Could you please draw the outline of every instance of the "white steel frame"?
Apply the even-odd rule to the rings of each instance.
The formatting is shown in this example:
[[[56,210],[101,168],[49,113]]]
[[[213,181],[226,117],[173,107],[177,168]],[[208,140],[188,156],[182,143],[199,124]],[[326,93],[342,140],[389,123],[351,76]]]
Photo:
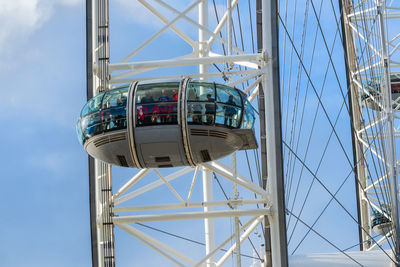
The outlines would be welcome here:
[[[396,139],[399,133],[394,125],[398,125],[398,117],[395,112],[400,108],[398,100],[392,100],[390,74],[399,71],[399,65],[398,61],[400,53],[399,7],[393,6],[397,3],[390,1],[387,7],[385,1],[352,1],[342,0],[344,29],[346,38],[347,52],[348,76],[351,88],[354,133],[357,166],[359,205],[360,220],[361,226],[367,231],[362,231],[361,238],[362,250],[371,250],[383,245],[388,241],[388,235],[394,235],[394,245],[397,256],[399,252],[399,240],[398,179],[396,151]],[[375,235],[371,228],[371,207],[389,218],[390,214],[382,210],[376,194],[376,187],[379,191],[390,190],[392,231],[377,241],[372,241],[370,237]],[[362,95],[368,95],[376,107],[380,110],[373,119],[367,116],[367,107],[363,106]],[[368,165],[372,167],[371,157],[385,168],[383,175],[377,175],[368,170]],[[381,93],[366,82],[369,80],[375,80],[380,76]],[[371,29],[375,22],[375,30]],[[392,32],[388,35],[388,27]]]
[[[157,169],[143,169],[117,190],[110,199],[99,199],[106,181],[111,181],[111,172],[98,173],[96,181],[96,194],[99,258],[99,266],[105,266],[102,253],[100,248],[110,237],[104,234],[102,221],[111,217],[114,224],[153,249],[178,266],[221,266],[236,251],[236,265],[241,266],[240,245],[263,220],[265,215],[270,217],[272,241],[272,266],[281,266],[282,246],[286,246],[286,241],[279,236],[279,228],[284,226],[279,224],[279,216],[277,212],[276,177],[274,168],[268,163],[270,169],[267,190],[251,182],[236,170],[236,153],[232,157],[232,169],[217,160],[194,168],[188,167],[178,170],[164,177]],[[247,81],[251,81],[245,91],[250,93],[249,101],[253,101],[258,94],[260,82],[264,88],[270,88],[264,95],[268,96],[272,90],[270,83],[272,74],[272,61],[269,57],[272,47],[270,35],[270,0],[262,0],[263,14],[263,45],[264,49],[263,53],[249,54],[232,44],[232,13],[240,0],[227,0],[227,9],[216,28],[210,29],[208,23],[208,0],[193,0],[182,12],[162,0],[137,0],[166,25],[119,62],[106,65],[105,69],[99,63],[99,54],[104,44],[97,43],[100,32],[95,22],[93,28],[93,71],[95,94],[99,93],[99,81],[103,80],[105,85],[155,79],[190,77],[204,79],[223,76],[229,78],[229,84],[233,86]],[[198,262],[168,245],[134,228],[128,223],[143,222],[155,222],[171,220],[187,220],[190,219],[204,219],[206,248],[204,257]],[[135,55],[169,29],[192,47],[193,53],[168,60],[134,61]],[[123,203],[147,193],[160,186],[167,186],[176,198],[177,202],[160,205],[119,206]],[[227,201],[214,201],[212,193],[212,171],[233,182],[235,192],[233,198]],[[235,218],[235,233],[219,244],[215,244],[214,218]],[[139,76],[142,74],[156,69],[188,65],[199,66],[199,73],[180,73],[175,75],[152,77]],[[193,171],[192,184],[185,197],[177,192],[170,182],[177,179]],[[191,198],[199,172],[202,172],[204,202],[191,203]],[[194,40],[175,24],[181,20],[189,22],[199,33],[198,40]],[[226,63],[231,67],[222,73],[209,72],[208,66],[214,63]],[[224,56],[213,52],[211,48],[216,41],[228,46],[228,55]],[[238,193],[238,187],[242,190],[247,190],[258,196],[254,199],[240,199]],[[99,1],[106,6],[107,0],[94,1],[93,21],[98,21],[100,16],[109,16],[105,13],[101,14],[96,12]],[[135,185],[144,178],[151,175],[160,179],[139,188]],[[234,239],[235,243],[221,258],[216,258],[216,253]],[[200,21],[194,21],[187,14],[197,7]],[[167,19],[163,12],[172,12],[176,17],[171,20]],[[227,41],[218,35],[225,27],[227,34]],[[270,141],[268,152],[275,156],[274,145]],[[267,121],[267,130],[273,128],[272,120],[270,117]],[[96,160],[96,170],[107,166]],[[194,212],[185,212],[189,208],[199,208]],[[245,66],[243,70],[234,69],[233,66]],[[153,3],[160,5],[165,9],[158,10]],[[98,76],[102,71],[107,71],[107,76]],[[241,227],[238,220],[248,220]],[[272,156],[267,160],[271,161],[278,160]],[[258,203],[262,208],[254,208]],[[146,211],[146,215],[139,213]],[[182,212],[176,212],[177,208]]]

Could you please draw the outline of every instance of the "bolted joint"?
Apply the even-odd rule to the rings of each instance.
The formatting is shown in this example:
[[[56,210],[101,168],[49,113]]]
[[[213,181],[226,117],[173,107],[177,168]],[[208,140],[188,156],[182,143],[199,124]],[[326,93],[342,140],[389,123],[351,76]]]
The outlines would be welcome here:
[[[268,63],[269,62],[271,58],[266,50],[263,50],[262,53],[262,59],[264,63]]]

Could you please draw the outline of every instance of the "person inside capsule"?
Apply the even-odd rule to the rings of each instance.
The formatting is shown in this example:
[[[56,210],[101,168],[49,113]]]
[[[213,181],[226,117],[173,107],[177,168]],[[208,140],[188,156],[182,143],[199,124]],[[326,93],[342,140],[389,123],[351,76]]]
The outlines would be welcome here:
[[[202,124],[202,106],[199,102],[199,98],[197,95],[195,99],[197,102],[196,104],[196,102],[191,105],[192,119],[193,123],[196,124]]]
[[[234,101],[233,100],[233,95],[229,95],[229,100],[225,103],[228,104],[223,107],[225,116],[224,125],[229,126],[227,127],[232,127],[232,123],[233,117],[236,113],[236,109],[232,106],[235,106],[236,105]]]
[[[151,95],[150,91],[146,91],[145,94],[145,96],[141,99],[140,104],[142,104],[142,107],[138,111],[139,123],[143,125],[150,125],[152,122],[152,116],[149,114],[152,114],[154,105],[151,104],[155,102]]]
[[[207,123],[210,125],[212,125],[214,121],[214,115],[216,108],[216,104],[215,106],[214,100],[211,96],[211,94],[207,94],[207,101],[210,103],[205,104],[205,110]]]
[[[167,103],[161,103],[157,105],[157,109],[156,113],[158,113],[158,119],[162,125],[170,121],[170,117],[169,113],[171,113],[170,111],[171,105]],[[161,91],[162,95],[158,98],[158,102],[168,102],[172,99],[167,95],[165,88]]]

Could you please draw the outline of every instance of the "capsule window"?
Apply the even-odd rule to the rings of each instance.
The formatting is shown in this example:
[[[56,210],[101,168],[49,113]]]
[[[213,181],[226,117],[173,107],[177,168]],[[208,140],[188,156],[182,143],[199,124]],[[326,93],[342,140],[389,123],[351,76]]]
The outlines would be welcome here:
[[[101,113],[102,112],[99,111],[92,113],[82,118],[81,117],[81,121],[82,131],[86,139],[92,137],[97,134],[103,132],[103,126]]]
[[[252,129],[254,124],[255,118],[254,112],[252,107],[249,101],[245,98],[244,99],[244,112],[241,127],[243,129]]]
[[[215,95],[214,84],[212,83],[197,81],[191,81],[188,86],[187,89],[187,101],[201,101],[214,102],[215,100]]]
[[[102,119],[102,130],[107,131],[113,130],[122,129],[126,128],[126,109],[128,93],[128,87],[124,88],[112,90],[106,92],[102,101],[101,115]]]
[[[240,120],[242,109],[239,107],[227,104],[223,104],[219,103],[217,104],[216,117],[216,124],[222,125],[226,126],[230,128],[238,128],[240,123]]]
[[[76,130],[79,140],[79,141],[81,144],[82,146],[85,140],[85,136],[83,134],[81,126],[81,119],[79,119],[77,124],[76,126]]]
[[[99,110],[101,106],[101,102],[104,95],[104,93],[101,93],[94,97],[90,100],[88,102],[83,108],[81,112],[81,117],[86,115],[87,114],[94,112]]]
[[[136,94],[136,116],[137,114],[136,126],[144,126],[164,124],[177,124],[177,106],[179,83],[163,83],[144,85],[139,85]]]
[[[223,125],[232,128],[238,128],[240,123],[240,119],[242,110],[242,105],[240,96],[238,92],[234,89],[230,87],[222,85],[216,85],[217,112],[216,113],[216,124]]]
[[[205,82],[199,81],[191,81],[187,88],[187,98],[188,112],[187,116],[189,124],[202,124],[213,125],[215,122],[215,115],[217,106],[215,103],[215,92],[214,83]]]
[[[222,85],[217,85],[216,88],[217,96],[216,100],[220,103],[224,103],[230,105],[241,107],[242,105],[240,96],[238,92],[234,89],[230,87]]]

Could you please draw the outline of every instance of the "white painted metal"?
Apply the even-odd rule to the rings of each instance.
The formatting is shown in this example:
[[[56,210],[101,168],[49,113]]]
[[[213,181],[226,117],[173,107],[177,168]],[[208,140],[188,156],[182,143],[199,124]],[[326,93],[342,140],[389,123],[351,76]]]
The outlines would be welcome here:
[[[384,15],[386,12],[386,3],[382,1],[379,1],[377,8],[379,18],[381,42],[382,49],[381,54],[383,62],[383,78],[384,86],[382,90],[384,101],[384,107],[385,105],[384,113],[387,118],[387,126],[386,151],[385,149],[387,168],[387,174],[389,181],[389,185],[391,201],[391,207],[392,223],[393,227],[392,232],[394,236],[394,246],[396,259],[399,263],[400,257],[400,228],[399,219],[400,213],[399,209],[398,186],[398,177],[396,167],[396,151],[394,139],[394,120],[392,104],[392,99],[390,75],[390,68],[387,47],[386,31]]]
[[[152,205],[144,206],[139,206],[117,207],[113,208],[113,212],[129,212],[157,210],[180,209],[194,208],[213,207],[239,206],[250,205],[262,204],[266,204],[266,201],[263,199],[229,199],[231,200],[224,201],[202,202],[193,203],[185,202],[187,203],[169,204]]]
[[[270,195],[261,187],[251,182],[237,171],[235,158],[231,168],[219,162],[211,162],[195,168],[186,167],[165,176],[161,170],[149,169],[142,170],[120,187],[112,197],[112,201],[104,205],[98,200],[100,208],[112,203],[113,222],[121,228],[141,241],[177,265],[216,266],[216,254],[235,237],[237,245],[231,247],[229,251],[219,260],[218,267],[236,251],[237,267],[241,264],[241,244],[260,223],[266,215],[271,215],[270,202]],[[176,78],[191,77],[205,79],[213,77],[228,77],[236,85],[247,81],[251,81],[246,91],[251,93],[251,99],[255,98],[258,92],[258,85],[262,78],[256,77],[266,73],[267,69],[258,69],[269,64],[269,59],[265,53],[259,54],[246,53],[232,44],[233,12],[240,0],[227,0],[227,9],[216,28],[209,30],[208,19],[208,8],[209,2],[205,0],[194,1],[181,11],[161,0],[148,1],[144,0],[138,1],[164,23],[163,27],[147,39],[137,48],[132,49],[130,53],[118,63],[108,64],[108,74],[112,74],[109,82],[114,84],[163,78]],[[203,219],[205,223],[204,230],[206,247],[205,256],[198,264],[183,253],[134,228],[127,223],[144,222],[156,222],[176,220],[182,221],[194,219]],[[135,61],[135,57],[143,48],[156,41],[157,37],[166,32],[169,28],[193,48],[193,53],[166,60],[140,61]],[[228,201],[213,201],[213,180],[212,171],[232,182],[234,186],[234,194]],[[155,204],[135,202],[139,196],[150,194],[161,186],[168,187],[176,197],[177,203],[163,204]],[[235,222],[235,232],[221,243],[215,244],[214,218],[233,218]],[[199,73],[185,75],[181,73],[177,74],[153,77],[146,76],[138,77],[139,74],[145,74],[149,71],[164,68],[188,66],[199,65]],[[172,182],[177,183],[179,178],[189,174],[194,172],[186,200]],[[203,174],[203,202],[191,203],[192,197],[196,191],[196,179],[199,170]],[[188,22],[199,33],[197,42],[177,26],[180,20]],[[234,69],[226,70],[222,73],[209,73],[208,65],[215,63],[229,64]],[[227,56],[220,55],[217,51],[212,51],[212,44],[219,42],[229,47]],[[239,199],[239,191],[258,194],[256,199]],[[190,11],[198,7],[198,23],[190,18]],[[172,18],[163,13],[159,6],[175,14]],[[239,218],[252,217],[248,222],[240,226]],[[226,26],[227,39],[218,36]],[[156,176],[158,180],[146,183],[148,176]],[[184,210],[195,208],[204,209],[194,212],[188,212]],[[253,69],[247,70],[238,70],[238,66],[245,66]],[[102,224],[98,225],[98,231],[102,232]],[[261,204],[262,208],[256,208],[256,204]],[[156,8],[154,2],[160,4]],[[98,40],[97,34],[93,39]],[[120,205],[128,203],[125,207]]]
[[[191,197],[193,192],[194,185],[196,181],[198,172],[199,171],[199,167],[198,165],[195,169],[195,173],[194,173],[192,181],[188,195],[187,200],[185,205],[188,206],[190,202]]]
[[[389,232],[384,236],[380,238],[377,242],[372,245],[367,249],[365,250],[370,251],[378,248],[379,245],[384,245],[382,244],[386,243],[387,238],[391,236],[393,234],[391,231]]]
[[[199,48],[201,52],[207,53],[207,57],[202,57],[193,59],[191,58],[176,60],[158,60],[149,62],[147,61],[127,63],[117,63],[109,65],[109,71],[112,72],[119,70],[137,70],[155,68],[169,67],[184,66],[195,65],[206,66],[210,64],[217,63],[234,63],[245,62],[249,61],[258,63],[258,61],[263,60],[263,54],[232,55],[230,56],[214,56],[208,57],[208,45],[203,41],[199,41]],[[204,70],[205,67],[202,67],[202,71],[199,71],[201,75],[209,72]]]
[[[144,169],[140,171],[135,175],[135,176],[124,185],[114,194],[112,199],[114,200],[124,193],[135,184],[139,181],[147,174],[152,170],[150,169]]]
[[[122,79],[116,78],[117,75],[113,77],[110,81],[111,84],[128,83],[135,81],[149,81],[158,79],[162,80],[173,79],[180,80],[184,78],[200,78],[198,79],[205,78],[220,77],[221,73],[220,72],[216,73],[198,74],[188,73],[176,75],[157,76],[143,77],[139,77]],[[238,71],[232,71],[224,72],[224,73],[227,77],[232,76],[240,75],[244,75],[244,78],[243,78],[244,82],[247,80],[252,79],[251,75],[248,74],[250,74],[255,75],[252,73],[256,73],[256,75],[260,75],[260,73],[256,70],[240,70]],[[236,85],[236,84],[228,84],[233,87]],[[241,82],[237,82],[237,85],[238,84],[243,82],[243,81]],[[128,76],[131,75],[130,73]]]
[[[202,262],[203,263],[209,258],[213,256],[219,251],[226,245],[235,237],[236,233],[234,233],[223,242],[205,257],[196,264],[195,266],[201,266]],[[243,231],[249,227],[249,226],[252,227],[257,220],[262,220],[263,217],[255,217],[251,219],[247,222],[248,223],[243,224],[240,229],[240,232]],[[256,223],[257,225],[260,223]]]
[[[114,203],[115,205],[120,204],[126,201],[145,193],[164,184],[162,180],[158,180],[145,186],[135,190],[116,199],[115,199]],[[189,167],[187,167],[169,175],[165,177],[165,180],[169,182],[178,178],[192,171],[193,169]]]
[[[371,209],[381,212],[383,216],[388,217],[388,211],[382,208],[387,204],[383,204],[381,191],[390,191],[391,202],[390,206],[392,219],[394,223],[394,243],[395,251],[399,254],[399,234],[398,181],[396,151],[396,140],[398,133],[394,120],[399,119],[395,115],[398,103],[392,99],[390,73],[399,66],[395,63],[399,56],[399,45],[398,41],[399,31],[397,26],[398,20],[398,7],[394,1],[388,1],[388,7],[385,1],[347,1],[343,0],[343,19],[347,41],[347,47],[350,84],[352,89],[352,96],[359,98],[351,104],[354,111],[367,95],[369,97],[371,105],[376,107],[376,115],[371,118],[367,115],[369,111],[367,106],[361,107],[358,115],[353,118],[356,135],[356,146],[359,146],[356,160],[359,165],[359,188],[360,218],[363,228],[362,239],[363,249],[368,250],[376,248],[383,243],[391,240],[390,236],[383,237],[375,243],[371,239],[372,234],[371,229]],[[384,167],[383,173],[375,174],[367,168],[373,166],[372,160]]]
[[[114,240],[113,226],[111,223],[110,205],[111,193],[111,166],[94,158],[94,166],[89,166],[89,172],[94,174],[94,184],[95,190],[94,194],[95,202],[97,233],[96,232],[97,242],[97,262],[99,267],[106,266],[114,266],[115,262],[114,255]],[[88,63],[92,66],[92,73],[88,73],[91,77],[92,84],[87,86],[92,89],[91,95],[95,96],[100,92],[108,89],[108,85],[107,74],[109,49],[108,36],[108,0],[91,1],[92,12],[91,17],[92,17],[91,42],[92,46],[90,50],[91,54],[92,62]]]
[[[270,195],[271,199],[271,209],[273,213],[269,218],[271,234],[271,245],[272,249],[271,254],[273,267],[280,266],[287,266],[287,254],[286,239],[285,214],[280,214],[279,209],[280,205],[284,205],[281,201],[278,194],[282,194],[283,189],[278,186],[278,179],[283,177],[278,177],[278,173],[283,170],[277,170],[277,162],[283,159],[278,156],[282,157],[278,151],[277,147],[281,145],[281,137],[277,136],[275,129],[281,122],[277,119],[276,114],[280,114],[280,110],[275,107],[280,104],[275,102],[274,93],[277,90],[276,85],[273,81],[274,69],[271,61],[263,61],[264,73],[262,82],[264,92],[265,108],[266,142],[268,178],[267,183],[267,191]],[[262,18],[263,34],[262,45],[264,54],[271,56],[273,52],[273,32],[272,21],[271,0],[262,0]]]
[[[204,218],[205,244],[205,252],[207,255],[214,250],[215,246],[215,234],[214,221],[211,217]],[[203,192],[203,202],[209,202],[213,200],[213,188],[212,175],[210,171],[204,168],[202,170]],[[209,52],[209,47],[207,43],[208,33],[201,28],[199,28],[198,35],[199,40],[198,55],[198,59],[204,60],[208,58]],[[208,0],[204,0],[199,4],[198,15],[199,24],[203,27],[208,27]],[[209,74],[209,68],[208,64],[214,63],[212,61],[204,62],[200,61],[199,68],[199,74]],[[211,257],[206,260],[207,267],[212,267],[214,259],[215,258]],[[204,213],[212,212],[212,207],[204,207]]]
[[[187,212],[166,214],[148,215],[140,215],[124,216],[114,217],[113,220],[116,223],[125,223],[148,222],[160,221],[183,220],[201,219],[205,218],[208,219],[228,217],[243,216],[249,216],[253,215],[260,216],[271,214],[270,209],[266,208],[260,208],[258,209],[236,210],[208,211],[196,212]],[[207,233],[211,236],[212,231]],[[212,251],[211,249],[207,254]]]
[[[237,184],[242,186],[251,191],[267,199],[269,199],[269,194],[261,188],[258,186],[254,184],[239,174],[236,178],[233,175],[232,171],[221,163],[217,161],[213,161],[215,162],[208,163],[204,163],[203,166],[212,171],[228,179]]]
[[[263,218],[262,216],[256,219],[244,232],[242,236],[240,238],[239,244],[245,240],[255,228],[259,224],[262,222]],[[237,247],[237,243],[235,243],[224,255],[217,263],[216,266],[221,266],[227,259]]]
[[[212,218],[208,216],[204,219],[205,228],[206,254],[208,254],[215,249],[215,235],[214,222],[213,218]],[[210,171],[204,168],[203,168],[202,172],[203,178],[203,198],[204,202],[209,202],[213,200],[213,191],[212,175]],[[211,267],[214,260],[211,256],[207,261],[207,266]],[[212,212],[212,207],[204,207],[204,214]]]
[[[241,266],[241,259],[240,240],[240,234],[239,217],[235,217],[235,224],[236,244],[235,242],[236,250],[235,248],[236,256],[236,265],[239,267]],[[237,162],[236,153],[235,151],[232,155],[232,160],[233,176],[237,178]],[[234,189],[234,200],[238,200],[239,199],[238,186],[235,182],[233,185]],[[233,205],[234,209],[234,210],[238,210],[238,206],[235,204]]]
[[[129,225],[125,224],[121,222],[122,223],[117,223],[117,225],[132,235],[138,238],[143,241],[147,244],[151,244],[160,248],[166,251],[179,258],[187,263],[191,264],[189,265],[194,265],[195,261],[186,256],[182,253],[180,253],[176,251],[169,246],[149,236]]]

